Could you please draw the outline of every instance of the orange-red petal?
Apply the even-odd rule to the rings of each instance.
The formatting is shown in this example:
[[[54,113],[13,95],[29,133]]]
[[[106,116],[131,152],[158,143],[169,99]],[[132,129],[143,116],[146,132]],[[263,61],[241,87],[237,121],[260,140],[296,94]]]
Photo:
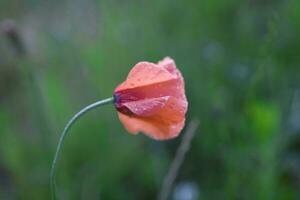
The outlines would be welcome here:
[[[124,106],[130,110],[131,112],[132,113],[137,116],[144,117],[152,116],[156,114],[163,108],[170,97],[168,96],[163,96],[165,97],[160,97],[156,98],[146,99],[124,103]]]
[[[148,136],[154,139],[159,140],[164,140],[173,138],[177,136],[180,132],[184,126],[185,121],[186,103],[182,102],[177,102],[175,98],[170,98],[162,109],[154,115],[149,117],[135,116],[126,115],[122,113],[118,112],[119,118],[124,125],[128,132],[135,134],[139,132],[144,132]]]
[[[156,64],[148,62],[139,62],[139,63],[135,65],[129,73],[125,82],[124,82],[115,89],[115,92],[121,91],[127,89],[128,89],[145,86],[163,82],[174,79],[175,77],[164,68],[159,66]]]

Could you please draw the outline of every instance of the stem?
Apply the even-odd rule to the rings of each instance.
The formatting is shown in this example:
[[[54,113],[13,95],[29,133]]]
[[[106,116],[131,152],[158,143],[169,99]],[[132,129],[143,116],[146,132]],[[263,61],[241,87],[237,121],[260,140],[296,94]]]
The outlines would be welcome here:
[[[56,199],[56,183],[55,179],[56,173],[56,169],[57,161],[58,161],[61,150],[62,145],[65,138],[68,132],[74,123],[83,115],[89,111],[97,107],[111,103],[114,101],[114,98],[112,97],[106,99],[98,101],[89,105],[85,107],[77,113],[69,120],[64,129],[61,135],[58,143],[56,149],[55,155],[52,163],[50,177],[50,184],[52,196],[52,199]]]
[[[175,157],[173,160],[169,170],[165,178],[164,179],[162,187],[160,194],[159,192],[158,200],[167,200],[179,171],[181,166],[184,161],[187,152],[189,151],[192,140],[198,128],[199,124],[199,122],[197,118],[191,121],[188,126],[180,144],[176,152]]]

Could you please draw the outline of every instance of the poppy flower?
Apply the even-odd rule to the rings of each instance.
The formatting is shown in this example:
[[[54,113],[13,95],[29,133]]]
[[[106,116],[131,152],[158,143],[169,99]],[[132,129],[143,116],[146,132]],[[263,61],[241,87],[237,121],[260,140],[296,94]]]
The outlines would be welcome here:
[[[184,126],[186,113],[188,104],[185,94],[184,84],[184,80],[180,72],[176,67],[174,60],[168,57],[167,57],[157,63],[157,64],[149,62],[140,62],[135,65],[129,73],[126,80],[115,89],[114,94],[114,103],[118,113],[119,119],[130,133],[135,134],[142,132],[153,139],[162,140],[170,139],[176,137],[180,132]]]
[[[56,170],[56,166],[62,147],[65,138],[73,124],[86,113],[93,109],[110,103],[114,103],[121,121],[130,133],[135,134],[142,132],[153,139],[162,140],[170,139],[176,137],[180,132],[184,126],[185,120],[185,116],[187,109],[188,103],[185,95],[184,82],[183,78],[180,72],[176,67],[175,63],[171,58],[167,57],[157,63],[158,64],[147,62],[140,62],[134,66],[127,77],[127,79],[115,89],[113,97],[101,100],[91,104],[85,107],[75,114],[68,122],[61,133],[52,164],[50,175],[50,183],[53,199],[56,199],[56,186],[55,182]]]

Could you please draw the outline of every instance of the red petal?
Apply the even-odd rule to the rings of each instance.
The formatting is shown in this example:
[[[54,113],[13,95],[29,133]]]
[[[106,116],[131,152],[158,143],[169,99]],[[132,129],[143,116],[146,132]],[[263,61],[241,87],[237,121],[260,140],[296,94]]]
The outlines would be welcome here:
[[[165,69],[153,63],[147,62],[140,62],[134,66],[127,77],[126,81],[124,82],[116,88],[115,92],[132,88],[140,87],[154,84],[167,81],[176,78]]]
[[[169,98],[169,96],[164,96],[166,97],[162,97],[147,99],[137,101],[133,101],[125,103],[123,105],[128,108],[131,112],[138,116],[142,116],[144,117],[153,115],[160,111],[165,105]]]
[[[120,113],[118,113],[119,117],[121,121],[124,125],[128,132],[135,134],[139,132],[143,132],[150,137],[159,140],[164,140],[173,138],[177,136],[183,128],[185,120],[185,114],[187,106],[187,103],[183,101],[179,101],[174,98],[170,98],[162,109],[153,116],[146,117],[134,116],[136,115],[130,116]]]

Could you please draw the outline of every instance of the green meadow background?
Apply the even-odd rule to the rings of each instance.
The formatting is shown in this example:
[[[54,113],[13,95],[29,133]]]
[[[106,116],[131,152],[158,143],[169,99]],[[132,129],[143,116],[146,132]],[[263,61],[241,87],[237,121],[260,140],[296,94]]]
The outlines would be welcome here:
[[[179,172],[169,197],[170,200],[295,200],[300,199],[300,0],[185,0],[53,0],[49,1],[27,0],[0,0],[0,193],[0,200],[50,200],[49,180],[50,166],[60,133],[70,117],[89,103],[112,96],[114,88],[125,79],[130,69],[141,60],[156,62],[166,56],[174,58],[185,79],[189,108],[187,116],[187,125],[193,119],[198,119],[200,124],[185,160]],[[92,111],[77,122],[66,139],[58,166],[57,182],[60,199],[155,200],[183,136],[163,142],[152,140],[141,134],[134,136],[127,133],[120,122],[113,106],[109,105]]]

